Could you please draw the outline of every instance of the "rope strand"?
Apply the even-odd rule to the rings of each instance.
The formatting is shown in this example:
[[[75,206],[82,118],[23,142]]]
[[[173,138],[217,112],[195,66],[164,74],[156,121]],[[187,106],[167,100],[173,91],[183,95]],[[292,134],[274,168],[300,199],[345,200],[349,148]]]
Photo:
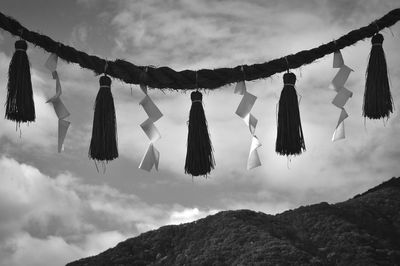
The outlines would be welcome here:
[[[105,63],[108,62],[107,74],[112,77],[119,79],[128,84],[141,84],[141,75],[147,66],[138,66],[132,63],[118,59],[114,61],[109,61],[93,55],[89,55],[72,47],[55,41],[49,37],[30,30],[26,28],[13,18],[7,16],[0,12],[0,27],[14,35],[22,37],[21,30],[23,33],[23,39],[33,44],[42,48],[49,53],[55,53],[60,58],[70,63],[74,63],[78,64],[83,68],[89,69],[93,71],[97,74],[103,73]],[[312,62],[336,51],[352,45],[361,40],[372,37],[376,33],[385,28],[393,25],[400,20],[400,9],[394,9],[380,19],[374,21],[367,26],[352,31],[344,35],[338,39],[309,50],[305,50],[263,63],[250,65],[243,65],[246,71],[245,81],[250,81],[267,78],[277,73],[283,72],[287,70],[287,60],[290,61],[290,68],[295,69]],[[168,67],[159,67],[157,68],[149,68],[147,73],[148,77],[146,84],[152,88],[180,90],[191,90],[196,89],[195,71],[191,70],[176,71]],[[201,89],[213,90],[228,84],[236,83],[243,80],[242,64],[231,68],[205,69],[197,70],[198,78],[201,79]]]

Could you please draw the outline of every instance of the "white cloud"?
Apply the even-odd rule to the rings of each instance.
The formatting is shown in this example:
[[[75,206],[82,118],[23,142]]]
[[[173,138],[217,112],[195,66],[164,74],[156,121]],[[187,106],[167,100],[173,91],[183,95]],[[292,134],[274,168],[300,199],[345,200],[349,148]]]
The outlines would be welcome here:
[[[77,0],[77,2],[78,4],[83,6],[87,8],[92,8],[95,4],[99,2],[98,0]]]
[[[24,265],[41,266],[49,265],[60,266],[65,264],[85,254],[82,250],[67,243],[60,237],[49,236],[48,238],[44,239],[33,238],[29,234],[23,233],[16,236],[0,246],[0,256],[1,254],[0,263],[1,265],[16,266]]]
[[[85,23],[82,23],[75,26],[74,27],[71,33],[71,36],[69,40],[69,45],[76,48],[76,49],[83,50],[88,54],[92,54],[93,50],[88,41],[89,40],[89,36],[91,29],[91,27]]]
[[[218,212],[217,210],[213,210],[205,212],[200,210],[197,208],[185,208],[185,209],[178,211],[173,211],[170,216],[170,219],[169,224],[179,224],[191,222],[199,219],[209,215],[212,215]]]
[[[216,212],[203,210],[196,207],[190,208],[179,205],[147,204],[135,195],[122,193],[106,185],[86,185],[68,173],[61,174],[54,178],[44,175],[37,168],[24,164],[20,164],[13,159],[2,157],[0,161],[0,167],[2,171],[0,182],[0,243],[0,265],[27,265],[27,260],[29,265],[62,265],[69,261],[96,254],[115,245],[121,241],[145,231],[164,225],[173,223],[188,222]]]

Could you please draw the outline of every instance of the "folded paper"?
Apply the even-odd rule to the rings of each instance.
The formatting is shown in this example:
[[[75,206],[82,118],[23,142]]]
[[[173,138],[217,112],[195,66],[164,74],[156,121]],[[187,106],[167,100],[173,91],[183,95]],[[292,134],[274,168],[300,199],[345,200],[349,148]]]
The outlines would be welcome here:
[[[333,64],[333,68],[339,68],[343,66],[344,65],[344,61],[341,53],[340,50],[335,52],[334,53]]]
[[[143,84],[140,84],[140,88],[143,92],[144,93],[147,95],[147,86]]]
[[[241,81],[236,84],[234,92],[236,94],[243,95],[242,99],[235,113],[242,118],[246,125],[247,125],[252,136],[252,141],[248,157],[247,164],[247,169],[249,170],[262,165],[257,151],[261,144],[258,139],[255,135],[255,132],[258,120],[250,113],[253,106],[257,98],[256,96],[251,94],[246,91],[246,86],[244,81]]]
[[[145,170],[150,172],[153,167],[158,171],[159,160],[160,154],[158,150],[153,145],[157,140],[161,138],[161,135],[158,130],[154,124],[158,120],[163,116],[163,115],[159,109],[147,94],[147,85],[140,84],[141,89],[146,96],[138,103],[142,106],[148,117],[144,122],[140,124],[140,126],[150,140],[150,143],[139,165],[139,169]]]
[[[150,172],[153,167],[153,165],[158,172],[159,157],[160,157],[159,151],[152,145],[154,144],[150,144],[145,154],[140,163],[139,168],[140,169],[145,170]]]
[[[346,138],[345,137],[345,132],[344,121],[342,121],[335,130],[333,135],[332,140],[333,142],[338,140]]]
[[[342,107],[341,113],[338,120],[337,126],[339,126],[339,124],[340,124],[349,116],[345,109],[343,108]]]
[[[51,53],[49,57],[46,61],[45,63],[45,67],[52,72],[56,71],[58,61],[58,57],[57,54]]]
[[[156,141],[161,138],[161,136],[158,130],[155,126],[153,122],[149,119],[147,119],[140,125],[143,130],[150,140],[151,143],[153,143]]]
[[[69,112],[60,98],[56,98],[51,101],[47,101],[52,103],[55,111],[58,118],[59,119],[63,119],[69,116],[70,114]]]
[[[257,98],[257,97],[245,91],[242,99],[236,111],[236,114],[242,118],[245,118],[250,112]]]
[[[246,92],[246,88],[245,83],[244,81],[240,81],[236,84],[234,92],[236,94],[242,95]]]
[[[340,90],[339,90],[335,98],[333,99],[332,104],[333,104],[339,108],[343,108],[346,103],[351,96],[352,98],[353,93],[344,87]]]
[[[340,116],[338,120],[336,128],[332,137],[332,141],[335,141],[346,138],[345,137],[345,133],[344,120],[348,117],[348,113],[346,112],[344,108],[342,108]]]
[[[139,104],[142,105],[142,106],[147,114],[151,120],[152,121],[154,122],[161,118],[163,116],[161,112],[148,95],[146,95]]]
[[[332,81],[332,85],[334,89],[334,90],[338,91],[341,89],[342,89],[350,74],[353,70],[347,66],[345,65],[343,65],[339,70]]]
[[[332,104],[341,109],[341,112],[334,132],[332,138],[332,142],[345,138],[345,130],[344,121],[348,116],[348,114],[344,108],[344,107],[348,100],[352,97],[353,93],[344,86],[350,74],[353,70],[344,64],[344,60],[340,51],[334,52],[333,68],[340,68],[332,81],[331,85],[332,85],[334,89],[337,93],[335,97],[332,102]]]
[[[249,170],[255,168],[262,165],[261,164],[261,163],[257,150],[260,146],[261,148],[261,144],[256,136],[253,136],[248,159],[247,165],[247,169]]]
[[[251,114],[250,113],[243,119],[247,126],[248,126],[251,133],[253,136],[255,133],[255,131],[258,120]]]
[[[67,118],[70,114],[70,113],[64,104],[61,99],[62,90],[60,81],[58,73],[56,69],[57,69],[58,56],[52,53],[46,61],[44,66],[51,71],[52,76],[56,81],[56,91],[55,95],[45,102],[47,103],[51,103],[53,106],[56,114],[58,118],[58,152],[60,153],[63,149],[63,145],[70,123],[70,122],[63,119]]]
[[[64,143],[63,145],[69,126],[70,126],[70,122],[65,120],[59,119],[58,124],[58,151],[59,153],[64,150]]]

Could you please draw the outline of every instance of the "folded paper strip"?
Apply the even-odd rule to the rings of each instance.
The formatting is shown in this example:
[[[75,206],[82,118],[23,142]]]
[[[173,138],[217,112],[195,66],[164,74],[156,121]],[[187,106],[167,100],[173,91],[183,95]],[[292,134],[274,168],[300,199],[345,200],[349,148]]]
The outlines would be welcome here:
[[[158,171],[159,160],[160,154],[158,150],[154,147],[154,143],[162,137],[154,123],[155,122],[160,119],[163,115],[161,112],[148,95],[147,92],[147,86],[142,84],[139,86],[145,95],[139,104],[142,106],[149,118],[144,121],[140,126],[147,136],[150,141],[149,145],[138,167],[143,170],[150,171],[153,167]]]
[[[70,121],[64,119],[71,115],[61,99],[62,90],[60,81],[58,73],[56,69],[57,69],[58,56],[52,52],[47,60],[45,64],[46,68],[51,71],[53,79],[57,80],[56,81],[56,94],[48,100],[47,99],[46,103],[51,103],[53,106],[56,114],[58,118],[58,152],[60,153],[64,148],[64,142],[68,130],[70,125]]]
[[[258,120],[250,113],[253,106],[257,98],[256,96],[247,92],[245,82],[241,81],[236,84],[234,92],[236,94],[243,95],[242,99],[236,111],[237,115],[242,118],[246,125],[247,125],[252,136],[252,141],[248,157],[247,164],[247,169],[249,170],[256,167],[261,166],[261,162],[257,150],[261,145],[255,133],[256,128]]]
[[[333,68],[339,68],[339,70],[332,81],[331,84],[332,87],[337,93],[335,97],[331,103],[340,109],[342,109],[334,132],[332,138],[332,142],[345,138],[345,131],[344,120],[348,117],[348,113],[346,111],[344,107],[348,100],[352,97],[353,93],[346,88],[344,86],[350,74],[353,70],[344,64],[343,56],[340,51],[336,51],[334,54],[333,64]]]

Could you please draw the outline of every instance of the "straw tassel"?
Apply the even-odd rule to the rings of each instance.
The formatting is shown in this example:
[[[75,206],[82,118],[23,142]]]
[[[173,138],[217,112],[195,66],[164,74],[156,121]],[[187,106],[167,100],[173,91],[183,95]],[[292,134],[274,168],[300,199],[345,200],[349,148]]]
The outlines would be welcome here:
[[[35,122],[35,111],[32,88],[29,59],[26,52],[27,48],[27,43],[23,40],[19,40],[15,42],[15,52],[12,58],[9,66],[8,81],[7,87],[8,89],[6,104],[6,109],[5,118],[9,120],[14,121],[18,124],[26,122]]]
[[[288,156],[293,155],[298,155],[306,150],[302,129],[299,109],[298,102],[298,98],[295,87],[296,77],[294,73],[289,72],[284,74],[283,78],[284,82],[284,86],[279,99],[278,121],[276,145],[276,152],[279,154]]]
[[[187,152],[185,166],[185,173],[195,176],[207,176],[215,166],[212,144],[209,136],[207,123],[202,103],[202,94],[198,91],[191,92],[192,105],[190,111],[188,127]]]
[[[117,130],[115,110],[113,98],[111,91],[111,79],[105,75],[100,78],[100,89],[96,98],[91,141],[89,151],[89,156],[92,160],[106,162],[116,159],[118,157],[117,136]]]
[[[368,66],[366,72],[366,81],[364,97],[363,112],[363,116],[372,119],[388,118],[393,111],[393,103],[389,84],[386,60],[384,51],[382,45],[384,38],[382,34],[378,33],[373,36],[371,40],[372,46],[370,54]]]

